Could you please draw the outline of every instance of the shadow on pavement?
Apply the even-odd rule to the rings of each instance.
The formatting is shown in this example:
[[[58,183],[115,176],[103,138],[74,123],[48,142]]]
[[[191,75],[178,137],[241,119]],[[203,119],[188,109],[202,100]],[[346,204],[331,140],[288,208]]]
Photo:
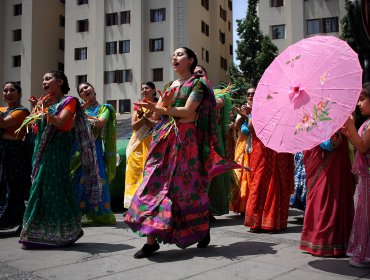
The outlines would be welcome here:
[[[322,260],[317,260],[309,262],[308,265],[316,269],[327,272],[341,275],[345,276],[356,277],[363,279],[370,279],[370,269],[359,268],[351,267],[349,264],[348,259],[341,259],[343,260],[335,259],[324,259]]]
[[[60,250],[67,251],[71,251],[82,252],[92,254],[107,253],[111,253],[125,250],[129,250],[135,248],[135,247],[129,245],[121,244],[102,243],[82,242],[78,242],[69,247],[61,248],[60,249]]]
[[[176,249],[164,251],[159,251],[154,255],[148,259],[154,262],[163,263],[174,262],[191,259],[195,257],[202,257],[206,258],[213,257],[223,257],[232,260],[237,260],[247,256],[253,256],[271,254],[275,254],[278,252],[272,247],[278,244],[272,243],[251,241],[239,242],[234,243],[226,246],[216,246],[212,245],[212,239],[211,244],[206,248],[202,249],[193,247],[182,250],[180,249]]]
[[[2,239],[14,237],[19,237],[20,235],[20,233],[15,231],[17,230],[15,228],[13,232],[13,229],[12,231],[8,231],[0,232],[0,239]]]

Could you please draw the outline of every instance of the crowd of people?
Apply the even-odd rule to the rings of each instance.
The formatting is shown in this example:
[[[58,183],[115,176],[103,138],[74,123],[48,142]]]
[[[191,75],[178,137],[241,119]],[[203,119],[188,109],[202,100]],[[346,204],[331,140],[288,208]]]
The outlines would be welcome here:
[[[150,81],[141,84],[141,99],[135,102],[131,121],[133,132],[126,150],[126,169],[124,193],[125,221],[132,231],[146,238],[144,246],[134,254],[134,258],[146,258],[158,250],[161,243],[174,244],[183,249],[194,244],[199,248],[206,248],[211,241],[210,226],[219,216],[233,211],[243,217],[245,226],[253,233],[276,233],[287,229],[289,208],[297,208],[304,211],[300,249],[316,256],[334,257],[349,256],[351,266],[370,267],[370,192],[368,186],[370,182],[370,121],[366,120],[357,133],[354,117],[350,116],[342,128],[326,141],[310,150],[295,154],[279,153],[265,146],[254,132],[252,111],[255,88],[249,88],[246,92],[245,104],[239,107],[233,105],[230,93],[214,89],[207,77],[206,69],[198,63],[195,53],[186,46],[174,50],[171,62],[178,79],[167,83],[162,92]],[[42,81],[43,93],[39,98],[30,96],[30,110],[20,104],[22,90],[16,82],[5,82],[2,89],[5,107],[0,108],[0,230],[16,228],[23,249],[55,248],[71,245],[84,235],[82,228],[85,224],[112,225],[117,222],[110,205],[110,184],[116,173],[116,111],[108,104],[99,104],[93,85],[85,81],[77,86],[78,98],[67,96],[70,90],[67,77],[60,71],[46,72]],[[365,82],[357,105],[364,116],[370,115],[370,84]]]

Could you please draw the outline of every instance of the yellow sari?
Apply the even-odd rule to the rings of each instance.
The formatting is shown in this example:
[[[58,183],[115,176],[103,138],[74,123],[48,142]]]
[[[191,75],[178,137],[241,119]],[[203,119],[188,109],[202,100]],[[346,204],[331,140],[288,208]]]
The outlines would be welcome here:
[[[132,198],[140,185],[142,181],[143,177],[143,172],[152,136],[151,134],[147,135],[151,128],[148,125],[144,124],[141,128],[136,131],[134,131],[131,137],[126,150],[126,171],[125,180],[124,203],[124,208],[129,208]]]
[[[240,188],[234,188],[231,193],[230,210],[231,210],[237,213],[245,213],[246,209],[246,205],[250,190],[251,178],[251,171],[242,168],[240,169],[235,169],[233,170],[237,178],[237,186]],[[245,135],[240,133],[236,144],[234,161],[241,165],[246,166],[250,166],[249,160],[250,156],[246,149],[247,145],[248,137],[252,137],[249,135]]]

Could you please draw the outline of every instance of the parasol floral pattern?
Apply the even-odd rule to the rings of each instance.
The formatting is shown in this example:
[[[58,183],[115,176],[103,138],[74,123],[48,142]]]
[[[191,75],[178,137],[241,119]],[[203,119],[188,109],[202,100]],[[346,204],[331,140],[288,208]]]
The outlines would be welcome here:
[[[328,107],[329,103],[329,101],[323,102],[325,101],[321,101],[316,105],[315,103],[313,111],[313,115],[310,114],[305,112],[301,115],[301,121],[296,125],[294,134],[297,134],[304,131],[308,132],[312,130],[319,122],[326,121],[331,121],[332,119],[330,116],[329,112],[330,108]]]

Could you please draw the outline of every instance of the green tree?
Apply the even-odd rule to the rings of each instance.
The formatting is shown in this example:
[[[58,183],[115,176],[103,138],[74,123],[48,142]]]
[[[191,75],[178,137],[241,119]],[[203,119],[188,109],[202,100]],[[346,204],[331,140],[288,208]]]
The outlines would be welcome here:
[[[257,15],[257,6],[258,0],[249,0],[246,18],[237,21],[237,32],[239,36],[240,40],[237,40],[237,51],[236,49],[237,58],[240,62],[239,68],[244,75],[246,79],[249,83],[256,80],[256,76],[257,66],[256,59],[260,51],[261,47],[261,43],[263,39],[263,35],[260,31],[260,26],[259,19]]]
[[[237,20],[237,30],[240,40],[237,40],[237,51],[236,49],[237,58],[240,62],[239,68],[247,83],[255,86],[268,66],[276,56],[278,53],[278,49],[272,42],[269,37],[262,34],[260,27],[259,19],[257,15],[257,8],[258,0],[249,0],[246,18],[241,20]],[[233,68],[229,76],[236,72]]]
[[[267,67],[268,67],[278,54],[278,48],[273,44],[271,40],[268,36],[264,36],[261,46],[261,51],[258,55],[256,59],[257,67],[258,81],[263,74]]]
[[[345,5],[347,13],[341,20],[340,23],[342,27],[342,31],[340,37],[343,40],[347,41],[347,42],[357,53],[358,49],[358,45],[356,40],[354,36],[353,27],[353,20],[352,18],[354,13],[353,10],[354,8],[350,0],[345,0]]]

